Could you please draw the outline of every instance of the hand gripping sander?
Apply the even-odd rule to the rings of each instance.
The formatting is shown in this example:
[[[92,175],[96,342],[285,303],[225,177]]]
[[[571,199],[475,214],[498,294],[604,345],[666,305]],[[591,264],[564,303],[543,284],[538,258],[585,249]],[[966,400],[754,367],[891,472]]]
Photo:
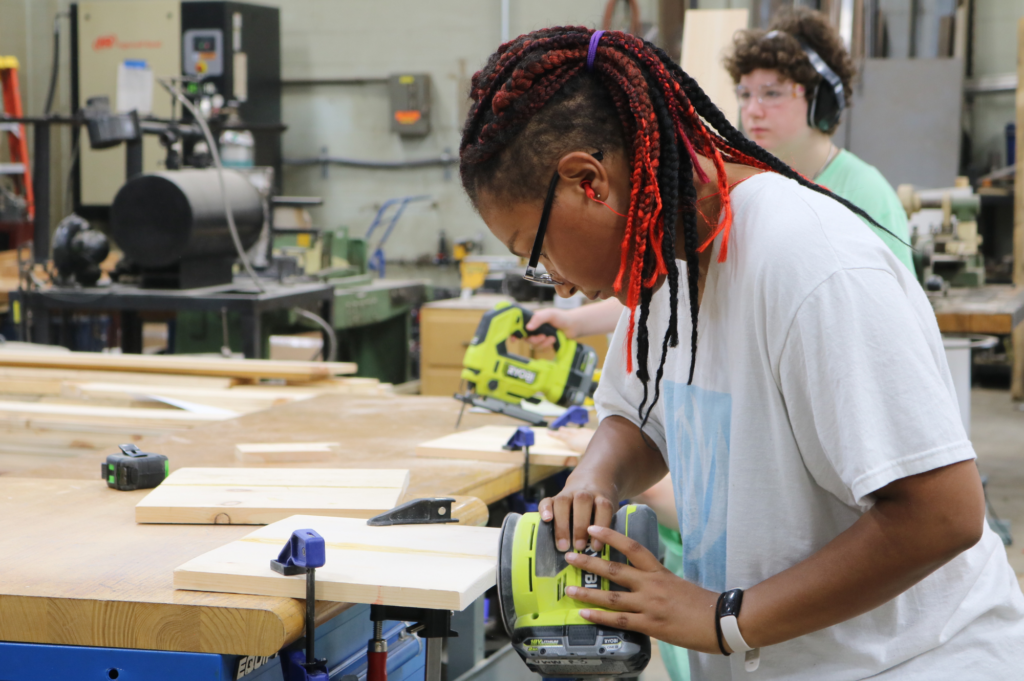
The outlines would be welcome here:
[[[597,625],[582,618],[579,609],[602,610],[595,606],[572,599],[565,594],[567,586],[619,591],[626,589],[606,579],[568,564],[555,544],[553,523],[542,522],[537,512],[522,515],[513,513],[505,517],[501,532],[498,556],[497,585],[501,616],[514,648],[532,671],[544,677],[567,678],[614,676],[635,677],[641,673],[651,658],[651,643],[648,635]],[[628,505],[620,508],[612,520],[611,527],[656,553],[658,545],[657,520],[654,512],[645,505]],[[584,551],[603,559],[628,564],[627,559],[618,550],[606,545],[598,555],[589,548]]]

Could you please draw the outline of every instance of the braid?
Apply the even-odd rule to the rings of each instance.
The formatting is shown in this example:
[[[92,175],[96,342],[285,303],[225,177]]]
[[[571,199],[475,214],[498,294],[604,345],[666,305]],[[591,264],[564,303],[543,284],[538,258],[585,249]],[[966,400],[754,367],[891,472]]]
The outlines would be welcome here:
[[[465,190],[476,204],[480,187],[498,191],[503,198],[534,201],[544,193],[552,166],[567,153],[589,148],[623,153],[630,166],[630,195],[614,290],[619,295],[626,286],[626,303],[630,310],[626,344],[627,371],[634,370],[644,390],[638,412],[643,429],[657,403],[669,349],[678,346],[678,306],[680,271],[677,261],[677,229],[682,229],[682,250],[685,255],[691,329],[688,385],[693,381],[696,363],[699,309],[699,255],[722,234],[718,262],[726,261],[733,214],[725,163],[737,163],[777,173],[836,200],[876,226],[892,234],[856,206],[807,179],[737,131],[692,78],[658,48],[635,36],[611,30],[602,34],[591,69],[585,67],[593,31],[584,27],[555,27],[527,34],[500,46],[482,70],[473,75],[470,94],[472,101],[460,144],[460,173]],[[699,162],[702,155],[715,166],[722,216],[703,243],[699,240],[695,178],[704,184],[710,180]],[[654,288],[663,277],[668,281],[669,316],[651,398],[649,318]]]

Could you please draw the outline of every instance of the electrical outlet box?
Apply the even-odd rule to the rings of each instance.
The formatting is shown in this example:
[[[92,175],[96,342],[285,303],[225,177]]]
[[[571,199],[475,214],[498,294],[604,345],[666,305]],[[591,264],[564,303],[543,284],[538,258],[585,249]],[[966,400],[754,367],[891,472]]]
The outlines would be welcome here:
[[[404,136],[426,136],[430,131],[430,93],[431,83],[429,74],[397,74],[389,77],[389,90],[391,105],[391,131]]]

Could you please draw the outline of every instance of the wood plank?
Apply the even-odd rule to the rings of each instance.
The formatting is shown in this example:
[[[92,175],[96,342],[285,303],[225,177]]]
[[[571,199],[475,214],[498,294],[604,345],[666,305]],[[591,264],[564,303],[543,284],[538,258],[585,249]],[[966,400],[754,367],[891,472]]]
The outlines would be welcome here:
[[[0,401],[0,422],[7,421],[25,422],[34,421],[40,423],[50,422],[96,424],[104,423],[121,424],[123,429],[130,429],[127,424],[143,424],[185,427],[205,422],[223,420],[225,417],[163,408],[152,409],[113,407],[97,407],[59,404]]]
[[[143,523],[219,524],[270,524],[293,515],[304,514],[357,518],[370,518],[396,506],[408,487],[409,470],[242,468],[182,468],[175,471],[136,506],[136,522]]]
[[[337,458],[336,450],[341,444],[337,442],[317,442],[299,443],[290,442],[286,443],[241,443],[235,446],[235,452],[237,460],[243,463],[317,462],[328,461]]]
[[[229,389],[234,382],[231,378],[160,374],[148,374],[129,372],[87,371],[26,367],[8,367],[0,366],[0,392],[7,393],[38,394],[60,395],[65,386],[77,382],[104,382],[149,383],[179,387],[189,387],[211,389]]]
[[[737,126],[739,118],[739,108],[732,79],[722,62],[727,51],[732,47],[734,33],[747,28],[749,11],[745,9],[690,9],[686,14],[683,28],[682,51],[680,64],[683,70],[695,79],[716,106],[721,109],[731,123]]]
[[[416,456],[437,458],[468,459],[514,464],[523,462],[525,454],[521,451],[510,451],[503,448],[517,428],[516,426],[485,426],[475,429],[453,433],[440,438],[419,444],[416,449]],[[573,466],[577,465],[581,455],[563,442],[551,436],[547,428],[533,428],[536,445],[530,448],[530,458],[532,465]]]
[[[275,405],[296,400],[307,399],[316,395],[316,391],[303,391],[305,394],[287,393],[282,390],[251,388],[245,391],[235,390],[184,387],[149,383],[91,382],[87,383],[67,383],[61,394],[81,398],[100,398],[146,396],[171,397],[195,403],[243,412],[259,411]]]
[[[316,572],[318,598],[329,601],[380,604],[455,610],[463,610],[494,584],[499,529],[455,525],[418,525],[371,527],[356,519],[297,515],[257,530],[247,536],[188,561],[174,571],[174,587],[180,589],[302,598],[305,593],[305,576],[285,577],[272,571],[269,565],[296,529],[311,528],[324,537],[327,547],[326,564]]]
[[[247,359],[229,359],[201,357],[90,353],[86,352],[54,353],[12,352],[0,351],[0,365],[30,367],[163,373],[255,379],[264,378],[303,381],[327,379],[335,375],[356,373],[355,363],[339,362],[312,362]]]
[[[1014,259],[1013,272],[1013,283],[1018,286],[1024,286],[1024,171],[1024,145],[1018,144],[1016,148],[1016,167],[1018,171],[1015,176],[1014,189],[1014,209],[1013,250]],[[1016,90],[1016,130],[1024,130],[1024,16],[1018,20],[1017,72],[1019,85]]]

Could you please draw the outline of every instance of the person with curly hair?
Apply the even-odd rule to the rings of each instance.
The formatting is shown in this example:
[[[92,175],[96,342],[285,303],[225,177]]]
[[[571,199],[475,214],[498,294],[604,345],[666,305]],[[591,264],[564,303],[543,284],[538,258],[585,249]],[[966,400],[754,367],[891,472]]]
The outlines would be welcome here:
[[[809,114],[813,102],[822,89],[831,87],[814,67],[804,47],[811,48],[840,79],[846,102],[850,100],[856,70],[841,38],[822,13],[805,7],[784,8],[777,13],[767,31],[753,30],[738,32],[734,39],[733,51],[725,60],[725,66],[735,82],[743,129],[750,138],[806,177],[862,208],[888,231],[875,230],[911,272],[915,271],[908,241],[907,217],[895,191],[878,170],[847,150],[839,149],[831,139],[839,123],[839,116],[813,119]]]
[[[466,194],[490,230],[512,253],[528,259],[527,279],[553,285],[561,297],[616,298],[625,305],[595,398],[600,423],[585,453],[559,493],[538,505],[568,563],[626,587],[625,592],[566,587],[587,622],[638,631],[689,650],[690,671],[697,680],[754,678],[800,681],[1002,679],[1018,678],[1024,653],[1024,598],[999,537],[985,523],[984,497],[973,449],[963,427],[934,312],[917,280],[863,221],[882,229],[865,210],[807,178],[738,132],[695,81],[662,50],[630,34],[569,26],[534,31],[501,45],[471,81],[471,104],[460,143],[460,175]],[[608,528],[619,502],[646,489],[670,473],[683,540],[682,578],[664,567],[650,551]],[[611,563],[582,552],[588,545],[599,552],[606,544],[623,553],[629,564]]]

